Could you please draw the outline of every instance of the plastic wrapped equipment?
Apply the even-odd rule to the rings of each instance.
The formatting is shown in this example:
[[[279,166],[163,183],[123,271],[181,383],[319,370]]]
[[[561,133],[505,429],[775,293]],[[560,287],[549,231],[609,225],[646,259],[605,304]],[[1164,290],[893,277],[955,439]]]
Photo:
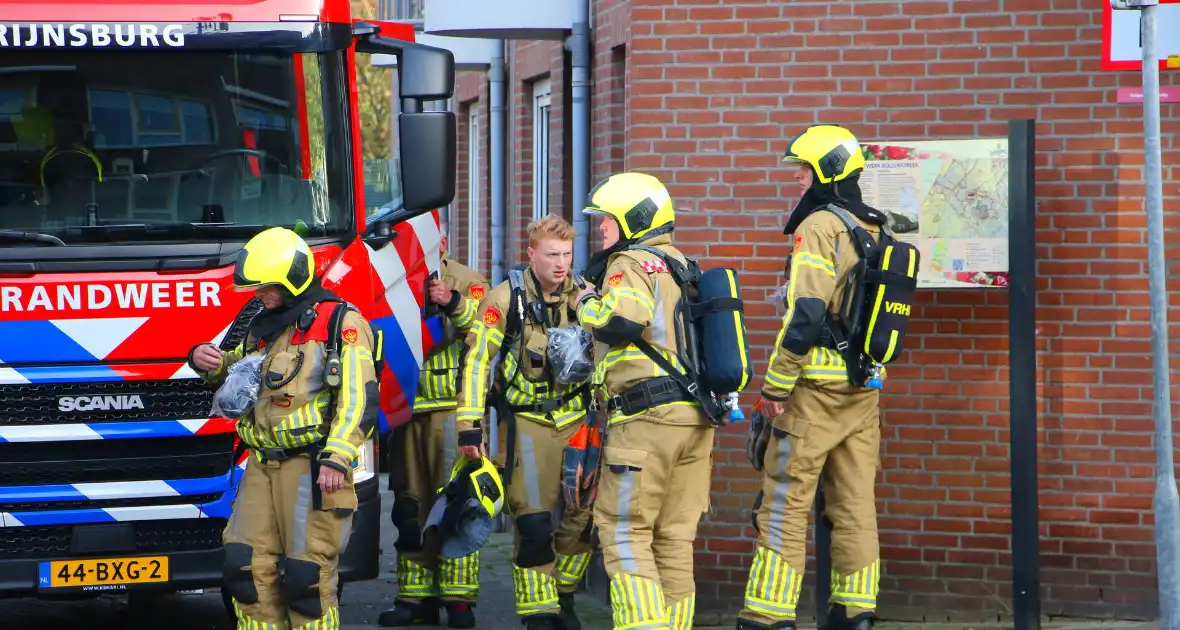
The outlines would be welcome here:
[[[583,383],[589,380],[594,370],[593,349],[593,341],[589,332],[580,326],[573,325],[559,328],[548,329],[548,340],[547,353],[556,381],[563,384],[572,384]]]
[[[224,382],[214,395],[210,415],[234,420],[239,418],[254,406],[258,398],[261,384],[261,367],[263,355],[252,355],[239,360],[230,367]]]

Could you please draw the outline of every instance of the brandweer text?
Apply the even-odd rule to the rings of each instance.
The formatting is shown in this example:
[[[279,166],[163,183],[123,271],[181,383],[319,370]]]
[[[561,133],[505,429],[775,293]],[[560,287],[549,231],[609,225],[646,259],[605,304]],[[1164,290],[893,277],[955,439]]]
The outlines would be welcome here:
[[[187,307],[221,307],[218,282],[150,282],[107,285],[92,284],[88,285],[66,284],[51,286],[0,286],[0,312],[68,311],[73,310],[101,310],[111,308],[127,309]]]

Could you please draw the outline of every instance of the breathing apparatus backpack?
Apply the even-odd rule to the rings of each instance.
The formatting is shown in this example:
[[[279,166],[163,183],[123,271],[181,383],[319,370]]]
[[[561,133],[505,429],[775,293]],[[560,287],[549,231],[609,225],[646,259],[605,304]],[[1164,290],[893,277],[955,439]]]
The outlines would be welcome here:
[[[846,363],[849,382],[856,386],[882,388],[881,374],[885,365],[897,359],[903,350],[906,331],[911,314],[921,254],[912,244],[897,240],[883,225],[878,242],[845,210],[831,204],[822,208],[838,216],[849,232],[859,257],[843,288],[843,306],[839,316],[825,319],[824,328]]]
[[[642,251],[656,257],[664,263],[681,291],[681,297],[675,309],[676,337],[682,355],[678,357],[689,373],[682,373],[642,338],[632,342],[699,403],[715,426],[726,426],[728,415],[741,413],[737,408],[737,396],[753,378],[738,275],[732,268],[714,268],[702,271],[696,260],[689,258],[683,263],[659,249],[648,245],[634,244],[627,248]]]

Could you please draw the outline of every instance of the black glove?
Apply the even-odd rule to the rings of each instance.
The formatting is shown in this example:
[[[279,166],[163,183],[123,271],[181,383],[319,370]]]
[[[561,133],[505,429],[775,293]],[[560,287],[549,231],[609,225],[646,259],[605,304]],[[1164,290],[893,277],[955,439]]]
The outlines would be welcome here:
[[[765,454],[773,427],[760,410],[755,410],[751,416],[746,441],[746,453],[751,463],[756,471],[762,471],[763,467]]]

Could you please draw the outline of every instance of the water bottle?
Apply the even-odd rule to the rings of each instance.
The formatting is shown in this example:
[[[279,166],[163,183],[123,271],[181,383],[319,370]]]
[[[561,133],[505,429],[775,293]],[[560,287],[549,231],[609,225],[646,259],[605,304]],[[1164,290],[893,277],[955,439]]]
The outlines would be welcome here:
[[[727,397],[726,407],[730,410],[728,420],[730,423],[744,421],[745,417],[739,406],[738,396],[738,392],[731,392]]]
[[[869,377],[866,383],[867,387],[879,390],[883,389],[881,374],[883,367],[880,363],[874,363],[870,369],[869,373]]]

